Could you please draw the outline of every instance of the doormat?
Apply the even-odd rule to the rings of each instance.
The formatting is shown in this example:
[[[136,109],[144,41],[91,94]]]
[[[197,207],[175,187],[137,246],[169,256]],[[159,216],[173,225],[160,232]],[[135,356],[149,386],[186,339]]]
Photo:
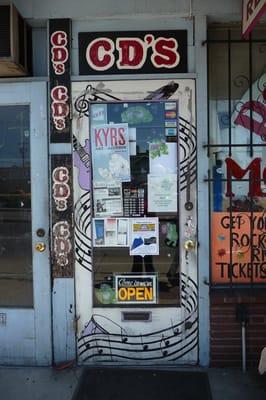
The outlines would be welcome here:
[[[81,376],[72,400],[154,400],[212,400],[210,387],[207,373],[196,371],[182,371],[131,369],[115,368],[87,368]]]

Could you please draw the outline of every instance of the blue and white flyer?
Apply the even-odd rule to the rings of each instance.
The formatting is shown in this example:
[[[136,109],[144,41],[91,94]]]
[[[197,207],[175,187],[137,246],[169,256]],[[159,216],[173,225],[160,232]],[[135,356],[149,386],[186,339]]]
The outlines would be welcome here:
[[[151,218],[134,218],[130,219],[130,255],[139,255],[143,257],[146,255],[159,255],[159,246],[158,223],[158,217],[153,217]]]
[[[131,180],[130,167],[129,136],[128,124],[123,123],[121,124],[104,124],[91,126],[92,163],[93,167],[93,180],[97,182],[105,182],[114,181],[128,182]]]

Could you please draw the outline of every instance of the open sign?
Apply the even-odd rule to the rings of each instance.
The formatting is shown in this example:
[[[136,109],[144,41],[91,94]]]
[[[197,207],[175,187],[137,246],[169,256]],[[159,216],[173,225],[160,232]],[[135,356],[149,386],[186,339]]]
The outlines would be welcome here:
[[[123,304],[156,304],[157,300],[157,275],[115,275],[115,282],[116,302]]]

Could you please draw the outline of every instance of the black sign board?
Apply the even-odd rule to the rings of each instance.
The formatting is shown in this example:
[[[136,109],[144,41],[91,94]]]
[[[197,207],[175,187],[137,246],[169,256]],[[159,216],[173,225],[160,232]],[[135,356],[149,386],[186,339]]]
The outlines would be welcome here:
[[[70,29],[70,19],[51,19],[49,22],[49,65],[50,87],[50,127],[51,143],[70,143],[71,139],[70,130],[70,103],[71,99],[70,70],[70,46],[71,42]]]
[[[53,273],[52,271],[53,278],[66,278],[73,277],[73,266],[72,221],[72,208],[73,202],[72,191],[72,179],[71,175],[72,163],[72,155],[51,155],[51,165],[52,199],[52,247]]]
[[[170,31],[141,31],[107,32],[83,32],[79,33],[79,75],[122,74],[127,74],[132,73],[136,74],[173,73],[187,73],[187,30],[172,30]]]

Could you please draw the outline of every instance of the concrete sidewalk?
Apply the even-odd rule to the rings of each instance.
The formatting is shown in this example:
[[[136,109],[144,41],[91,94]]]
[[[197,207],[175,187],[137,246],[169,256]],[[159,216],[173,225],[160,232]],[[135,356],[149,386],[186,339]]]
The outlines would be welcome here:
[[[266,374],[261,376],[255,371],[249,371],[243,374],[241,370],[233,369],[208,369],[209,381],[210,383],[213,400],[266,400]]]
[[[34,368],[30,367],[0,367],[0,400],[71,400],[73,394],[82,371],[82,367],[75,367],[59,371],[52,368],[48,368],[38,367]],[[255,372],[248,372],[244,374],[239,370],[225,369],[207,369],[212,392],[213,400],[266,400],[266,374],[261,376]]]
[[[78,382],[80,376],[82,372],[82,368],[72,368],[58,371],[48,367],[0,367],[0,400],[71,400],[73,394]]]

